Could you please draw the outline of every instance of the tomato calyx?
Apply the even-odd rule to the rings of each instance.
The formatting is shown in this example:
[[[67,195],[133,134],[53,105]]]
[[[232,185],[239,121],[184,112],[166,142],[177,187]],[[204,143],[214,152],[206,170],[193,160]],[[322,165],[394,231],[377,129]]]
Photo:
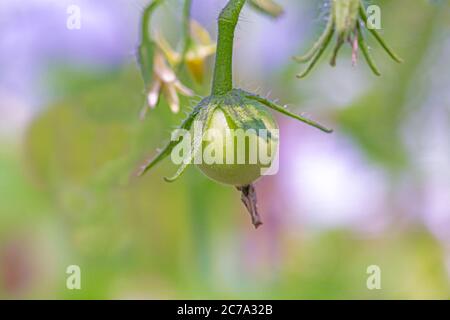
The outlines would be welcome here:
[[[321,57],[335,36],[336,41],[330,61],[331,66],[335,67],[338,54],[342,46],[347,42],[352,46],[352,64],[356,65],[358,54],[360,50],[370,69],[376,76],[380,76],[381,74],[373,58],[370,53],[369,47],[365,39],[364,30],[366,29],[375,39],[389,56],[397,63],[401,63],[402,59],[389,47],[378,32],[376,28],[369,23],[367,11],[362,0],[332,0],[329,7],[328,22],[323,32],[318,39],[307,53],[303,55],[293,57],[296,62],[308,64],[304,71],[298,74],[296,78],[304,78],[309,74]]]

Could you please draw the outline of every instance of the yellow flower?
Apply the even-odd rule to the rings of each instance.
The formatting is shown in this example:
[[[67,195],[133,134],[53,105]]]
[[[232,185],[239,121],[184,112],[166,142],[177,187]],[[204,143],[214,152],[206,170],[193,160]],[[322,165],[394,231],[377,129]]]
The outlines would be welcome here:
[[[191,40],[192,40],[184,57],[184,61],[188,69],[194,80],[200,83],[203,81],[205,71],[205,62],[207,58],[215,53],[216,49],[216,45],[212,41],[209,34],[199,23],[192,19],[190,25],[191,31]],[[161,34],[157,33],[155,36],[155,41],[160,49],[163,51],[169,62],[174,68],[183,62],[182,52],[181,54],[173,50],[168,42]]]
[[[161,93],[163,94],[167,101],[172,112],[176,113],[179,112],[180,106],[178,92],[186,96],[192,96],[193,94],[192,90],[183,85],[176,76],[175,72],[167,65],[165,57],[161,51],[157,50],[154,55],[153,76],[153,81],[150,87],[147,98],[148,106],[145,106],[141,113],[141,118],[143,118],[149,108],[154,108],[158,103]]]

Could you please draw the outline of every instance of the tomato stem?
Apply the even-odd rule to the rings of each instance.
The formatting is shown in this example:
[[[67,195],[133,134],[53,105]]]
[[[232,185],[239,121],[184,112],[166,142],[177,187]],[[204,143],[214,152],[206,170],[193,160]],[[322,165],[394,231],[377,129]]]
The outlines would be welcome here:
[[[227,93],[232,90],[233,86],[232,81],[232,60],[233,50],[234,34],[241,10],[246,0],[230,0],[220,13],[218,20],[218,35],[216,57],[215,61],[214,74],[211,95],[222,95]]]

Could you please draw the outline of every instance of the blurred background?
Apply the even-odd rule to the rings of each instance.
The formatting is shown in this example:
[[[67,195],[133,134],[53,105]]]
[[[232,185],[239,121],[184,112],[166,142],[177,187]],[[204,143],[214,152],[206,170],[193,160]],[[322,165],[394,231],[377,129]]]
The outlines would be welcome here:
[[[138,115],[146,99],[135,56],[139,33],[139,19],[147,0],[1,0],[0,5],[0,298],[115,299],[144,298],[302,299],[375,298],[387,299],[450,298],[450,59],[450,13],[448,1],[372,1],[382,8],[382,35],[406,62],[400,65],[393,63],[371,36],[368,40],[383,76],[374,77],[363,60],[352,68],[350,47],[343,50],[334,69],[323,59],[305,81],[294,77],[303,68],[290,58],[307,50],[324,28],[326,10],[319,0],[279,0],[287,12],[276,21],[245,7],[236,34],[234,76],[237,86],[266,95],[335,129],[331,136],[277,114],[280,125],[280,172],[256,182],[260,211],[265,224],[255,231],[235,189],[211,182],[193,166],[173,185],[161,180],[177,170],[168,160],[140,179],[132,177],[136,168],[169,138],[170,130],[180,123],[185,114],[172,114],[164,101],[141,122]],[[175,46],[182,32],[180,0],[168,0],[156,13],[153,23]],[[216,18],[225,0],[193,0],[192,16],[216,36]],[[66,289],[66,267],[77,264],[81,269],[81,290]],[[381,290],[368,290],[366,284],[370,264],[381,268]],[[77,5],[81,10],[81,29],[67,29],[68,6]],[[209,94],[210,60],[205,85],[195,85],[186,73],[180,77],[201,96]],[[187,110],[194,102],[184,98],[183,109]]]

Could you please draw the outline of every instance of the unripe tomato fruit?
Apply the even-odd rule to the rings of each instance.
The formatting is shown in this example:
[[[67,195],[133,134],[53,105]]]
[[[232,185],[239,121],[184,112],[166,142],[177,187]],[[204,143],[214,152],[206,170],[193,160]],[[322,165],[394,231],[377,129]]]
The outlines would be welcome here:
[[[269,168],[278,150],[278,125],[270,113],[258,102],[239,99],[232,99],[222,103],[212,111],[211,117],[205,131],[205,136],[202,143],[202,149],[204,153],[208,150],[224,150],[220,154],[221,158],[219,163],[207,163],[203,160],[197,167],[208,177],[217,182],[229,185],[244,186],[251,184],[261,176],[263,170]],[[236,135],[245,133],[245,139],[237,138]],[[241,152],[245,152],[245,158],[240,159],[244,161],[237,162],[238,158],[243,156]],[[227,151],[229,159],[234,159],[227,163]]]

